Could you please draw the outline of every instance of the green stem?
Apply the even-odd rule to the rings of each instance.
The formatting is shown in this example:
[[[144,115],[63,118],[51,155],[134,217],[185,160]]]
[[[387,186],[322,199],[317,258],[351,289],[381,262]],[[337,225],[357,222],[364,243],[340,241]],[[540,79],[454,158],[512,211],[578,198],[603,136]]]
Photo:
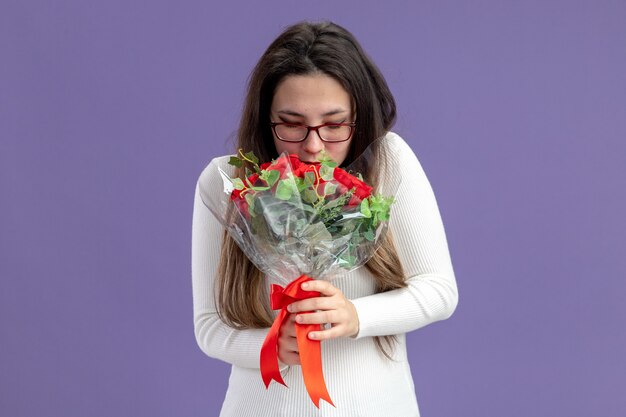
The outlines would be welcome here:
[[[324,201],[324,199],[325,195],[320,195],[318,192],[318,188],[321,177],[318,172],[314,168],[314,173],[316,177],[316,180],[314,184],[314,190],[318,199],[317,203],[313,205],[315,208]]]
[[[253,161],[246,157],[241,148],[238,151],[241,156],[242,159],[250,163],[253,167],[257,173],[260,173],[261,171],[258,165]]]

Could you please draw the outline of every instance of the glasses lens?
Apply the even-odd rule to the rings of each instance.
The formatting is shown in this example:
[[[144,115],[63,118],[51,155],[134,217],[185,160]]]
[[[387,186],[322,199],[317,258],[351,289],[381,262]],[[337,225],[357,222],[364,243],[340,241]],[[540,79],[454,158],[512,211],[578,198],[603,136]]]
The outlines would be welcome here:
[[[301,141],[306,136],[307,132],[307,128],[305,126],[299,125],[285,124],[275,125],[276,134],[283,140],[286,141]]]
[[[325,140],[330,142],[337,141],[343,141],[347,140],[350,136],[351,130],[351,126],[332,125],[328,126],[325,126],[319,129],[320,136]]]

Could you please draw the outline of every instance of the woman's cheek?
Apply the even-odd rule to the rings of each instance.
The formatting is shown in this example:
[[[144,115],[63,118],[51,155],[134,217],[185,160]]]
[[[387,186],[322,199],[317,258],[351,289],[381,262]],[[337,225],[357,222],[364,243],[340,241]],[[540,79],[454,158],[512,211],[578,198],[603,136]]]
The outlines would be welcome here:
[[[330,149],[329,152],[331,154],[331,158],[340,165],[341,165],[346,158],[348,153],[351,140],[346,143],[342,143],[338,144],[337,143],[338,147],[334,149]]]

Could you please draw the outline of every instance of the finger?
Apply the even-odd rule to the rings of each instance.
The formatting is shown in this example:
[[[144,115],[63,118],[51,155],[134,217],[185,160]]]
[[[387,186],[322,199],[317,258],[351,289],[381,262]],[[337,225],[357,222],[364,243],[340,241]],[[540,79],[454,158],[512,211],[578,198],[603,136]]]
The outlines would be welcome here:
[[[283,354],[282,354],[280,358],[284,363],[289,364],[296,364],[301,365],[299,353],[287,352]]]
[[[295,338],[296,337],[296,333],[295,324],[292,326],[290,326],[281,331],[281,335],[284,336],[291,338]]]
[[[296,337],[296,326],[295,324],[292,326],[290,326],[280,331],[279,337]]]
[[[284,322],[280,329],[280,335],[285,335],[291,337],[296,337],[295,317],[294,313],[289,319]]]
[[[313,340],[326,340],[343,336],[345,332],[344,329],[345,326],[334,326],[327,330],[317,331],[308,333],[308,337]]]
[[[299,301],[293,303],[289,305],[288,310],[292,313],[304,311],[327,310],[341,308],[341,302],[338,298],[332,297],[315,297]]]
[[[329,310],[312,313],[304,313],[296,315],[296,322],[302,324],[315,324],[336,323],[340,322],[340,315],[337,310]]]
[[[279,338],[279,345],[281,350],[286,351],[293,352],[297,352],[299,351],[297,339],[296,337],[284,336],[283,336]]]
[[[310,280],[301,284],[301,289],[308,291],[317,291],[326,296],[332,296],[341,291],[329,282],[324,280]]]

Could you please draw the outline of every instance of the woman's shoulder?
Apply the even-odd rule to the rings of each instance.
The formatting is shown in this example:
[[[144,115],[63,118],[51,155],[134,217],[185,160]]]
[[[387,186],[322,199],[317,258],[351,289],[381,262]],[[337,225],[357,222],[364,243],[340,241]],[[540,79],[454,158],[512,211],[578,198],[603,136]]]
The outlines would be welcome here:
[[[223,193],[224,191],[223,173],[230,177],[233,177],[235,172],[235,167],[227,163],[232,155],[223,155],[212,158],[205,166],[200,173],[197,181],[197,185],[200,193],[204,201],[212,195],[215,196],[215,193]]]
[[[386,141],[389,145],[390,150],[399,156],[405,155],[405,153],[414,154],[414,151],[401,135],[392,131],[388,131],[385,137]]]
[[[412,167],[416,167],[421,165],[415,151],[401,135],[393,131],[389,131],[384,138],[385,142],[385,151],[383,154],[388,161],[399,170],[403,171]]]
[[[219,173],[220,169],[224,171],[229,175],[233,173],[235,168],[234,166],[228,164],[230,157],[235,155],[223,155],[214,157],[206,164],[200,173],[198,180],[199,182],[206,181],[210,181],[211,177]]]

